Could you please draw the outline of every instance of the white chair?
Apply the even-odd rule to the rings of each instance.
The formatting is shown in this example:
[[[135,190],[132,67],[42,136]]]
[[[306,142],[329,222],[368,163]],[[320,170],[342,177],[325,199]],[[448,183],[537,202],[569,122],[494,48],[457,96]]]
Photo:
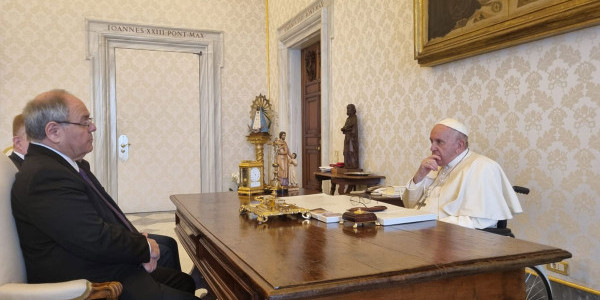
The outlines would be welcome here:
[[[38,299],[50,300],[83,299],[117,299],[122,291],[122,285],[118,282],[92,283],[87,280],[83,279],[57,283],[31,284],[26,283],[26,271],[14,220],[11,209],[11,191],[17,169],[7,156],[0,154],[0,240],[3,244],[0,248],[0,261],[2,265],[0,269],[0,299],[4,300],[21,299],[33,300]]]

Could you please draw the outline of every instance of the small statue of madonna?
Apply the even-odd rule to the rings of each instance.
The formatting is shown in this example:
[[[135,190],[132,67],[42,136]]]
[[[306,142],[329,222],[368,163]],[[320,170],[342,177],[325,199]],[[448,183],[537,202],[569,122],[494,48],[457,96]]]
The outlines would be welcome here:
[[[271,119],[273,115],[273,111],[271,109],[271,105],[268,99],[264,95],[260,94],[253,102],[251,108],[251,114],[250,116],[252,121],[249,126],[249,130],[251,134],[258,134],[256,133],[268,134],[272,123]]]

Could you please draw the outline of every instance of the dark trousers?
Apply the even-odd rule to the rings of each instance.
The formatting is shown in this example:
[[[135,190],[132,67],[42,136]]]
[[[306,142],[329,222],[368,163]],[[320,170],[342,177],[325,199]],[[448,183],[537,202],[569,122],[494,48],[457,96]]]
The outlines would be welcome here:
[[[179,259],[178,246],[176,240],[168,236],[153,234],[148,234],[148,238],[154,239],[159,246],[160,252],[160,257],[158,261],[158,266],[161,267],[170,268],[181,272],[180,257]]]
[[[119,274],[117,280],[121,282],[123,286],[123,292],[119,299],[126,300],[196,300],[199,299],[194,296],[195,286],[194,280],[187,274],[171,269],[159,267],[152,273],[148,273],[141,267],[129,268]]]

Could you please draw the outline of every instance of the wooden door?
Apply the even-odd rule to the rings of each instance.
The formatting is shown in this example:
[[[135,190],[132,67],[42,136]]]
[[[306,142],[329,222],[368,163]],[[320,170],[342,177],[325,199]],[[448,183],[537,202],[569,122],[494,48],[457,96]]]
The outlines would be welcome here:
[[[301,59],[302,73],[301,80],[302,94],[301,96],[302,106],[302,186],[306,188],[318,189],[319,184],[314,175],[321,163],[321,84],[320,41],[305,48],[301,52]]]

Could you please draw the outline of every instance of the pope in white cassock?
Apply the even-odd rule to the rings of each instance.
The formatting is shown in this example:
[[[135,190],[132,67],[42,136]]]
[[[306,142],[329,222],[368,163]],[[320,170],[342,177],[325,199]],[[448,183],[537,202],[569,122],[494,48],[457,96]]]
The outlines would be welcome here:
[[[438,215],[438,220],[471,228],[483,229],[496,226],[498,220],[512,219],[513,214],[523,212],[519,201],[508,179],[498,163],[489,158],[469,150],[468,145],[468,131],[466,126],[457,120],[447,118],[437,123],[430,132],[431,150],[432,154],[423,160],[413,178],[408,182],[403,196],[404,204],[408,207],[427,210]]]

